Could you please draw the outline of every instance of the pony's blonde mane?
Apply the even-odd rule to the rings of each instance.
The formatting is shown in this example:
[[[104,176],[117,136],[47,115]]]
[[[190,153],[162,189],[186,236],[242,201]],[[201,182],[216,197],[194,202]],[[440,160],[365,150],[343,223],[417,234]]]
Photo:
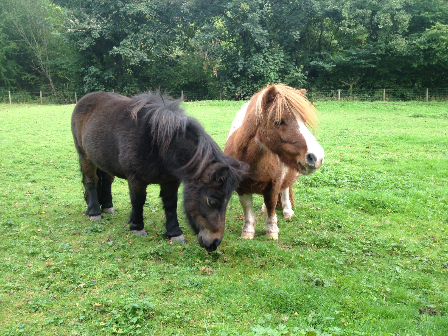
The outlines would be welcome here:
[[[257,98],[255,109],[255,114],[258,123],[266,116],[269,124],[270,121],[276,122],[280,121],[285,111],[291,111],[294,115],[299,116],[303,119],[306,124],[314,129],[317,127],[318,121],[313,104],[307,99],[306,99],[301,91],[288,86],[279,84],[266,87],[266,88],[261,91]],[[262,105],[265,101],[264,96],[273,87],[276,89],[277,93],[265,116],[263,115],[263,111],[266,107]]]

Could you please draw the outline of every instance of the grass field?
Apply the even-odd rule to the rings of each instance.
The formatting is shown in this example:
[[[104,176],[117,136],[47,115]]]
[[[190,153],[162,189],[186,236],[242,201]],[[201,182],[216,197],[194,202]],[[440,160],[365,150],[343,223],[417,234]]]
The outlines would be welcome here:
[[[208,253],[198,245],[181,212],[180,221],[188,241],[186,245],[172,244],[162,238],[164,220],[157,186],[149,186],[145,209],[147,237],[132,235],[126,225],[130,207],[126,181],[116,179],[113,186],[116,214],[93,223],[86,217],[78,162],[70,133],[70,118],[73,106],[0,105],[0,335],[308,335],[448,335],[448,103],[317,102],[321,122],[317,137],[326,152],[325,164],[315,175],[299,178],[295,188],[296,207],[294,220],[285,223],[279,210],[280,239],[276,242],[267,240],[262,232],[261,197],[254,198],[259,215],[258,231],[254,240],[240,240],[242,210],[235,194],[229,203],[225,238],[216,252]],[[222,148],[232,121],[241,103],[208,101],[185,104],[187,113],[198,118]]]

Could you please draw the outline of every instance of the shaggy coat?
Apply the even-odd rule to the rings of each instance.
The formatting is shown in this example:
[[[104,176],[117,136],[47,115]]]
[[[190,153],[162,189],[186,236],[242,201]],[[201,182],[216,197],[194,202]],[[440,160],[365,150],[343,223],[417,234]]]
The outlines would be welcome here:
[[[275,213],[275,206],[280,192],[282,196],[283,210],[285,217],[290,218],[293,213],[289,199],[289,188],[297,179],[300,174],[309,174],[321,167],[324,157],[323,150],[307,127],[315,127],[317,120],[312,104],[304,96],[305,90],[298,90],[282,85],[272,85],[255,94],[237,115],[233,123],[223,152],[249,164],[250,170],[237,189],[245,216],[242,237],[247,238],[253,238],[255,230],[255,216],[253,212],[252,197],[254,193],[263,195],[267,214],[266,229],[268,236],[277,239],[278,235],[277,219]]]
[[[184,181],[184,208],[190,225],[197,235],[200,245],[209,251],[215,250],[222,240],[224,233],[226,207],[232,192],[237,187],[246,166],[237,160],[224,154],[219,147],[194,118],[185,115],[179,105],[180,101],[174,101],[158,93],[144,94],[129,98],[114,93],[96,92],[84,96],[77,104],[73,112],[71,124],[75,146],[79,156],[87,205],[87,213],[91,219],[99,219],[102,212],[114,213],[112,204],[111,185],[115,176],[128,180],[132,209],[129,222],[131,230],[144,235],[143,208],[146,197],[146,187],[150,184],[159,184],[162,201],[166,216],[166,237],[179,241],[185,241],[177,219],[177,198],[179,185]]]

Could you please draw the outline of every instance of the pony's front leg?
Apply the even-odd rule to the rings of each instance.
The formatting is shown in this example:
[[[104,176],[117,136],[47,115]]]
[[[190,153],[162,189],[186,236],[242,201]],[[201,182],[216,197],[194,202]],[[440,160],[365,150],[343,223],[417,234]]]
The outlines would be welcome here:
[[[162,198],[163,206],[165,212],[166,218],[166,222],[165,226],[167,231],[164,236],[172,241],[183,243],[187,242],[179,225],[177,217],[178,188],[180,184],[181,183],[177,181],[169,184],[161,184],[160,197]]]
[[[263,194],[265,206],[266,206],[266,237],[276,240],[278,239],[278,235],[279,229],[277,225],[277,217],[275,211],[278,195],[278,191],[274,192],[271,190]]]
[[[256,220],[255,213],[253,209],[253,203],[252,194],[245,194],[243,195],[239,195],[239,201],[243,209],[244,219],[244,225],[243,225],[241,237],[247,239],[253,239],[255,235],[255,224]]]
[[[129,221],[130,226],[130,230],[139,235],[148,235],[144,229],[143,212],[143,207],[145,203],[146,199],[146,189],[147,185],[140,181],[129,178],[128,183],[130,192],[130,196],[132,208]]]
[[[281,200],[283,211],[283,215],[286,221],[292,218],[294,214],[294,212],[292,209],[292,205],[290,199],[290,187],[281,191],[280,196],[281,194]]]

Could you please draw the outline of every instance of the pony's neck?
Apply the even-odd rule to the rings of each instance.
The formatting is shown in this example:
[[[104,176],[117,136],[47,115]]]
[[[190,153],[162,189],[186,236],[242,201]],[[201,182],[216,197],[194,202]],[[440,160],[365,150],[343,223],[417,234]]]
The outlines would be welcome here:
[[[175,146],[173,146],[174,156],[173,168],[178,172],[178,176],[181,180],[192,179],[196,179],[201,176],[209,164],[216,159],[216,153],[219,148],[217,145],[196,121],[188,126],[186,131],[183,136],[177,138]]]
[[[248,106],[242,121],[241,122],[241,126],[237,128],[234,132],[236,136],[240,139],[239,143],[245,144],[251,141],[256,138],[257,130],[257,122],[253,107],[254,103]]]

